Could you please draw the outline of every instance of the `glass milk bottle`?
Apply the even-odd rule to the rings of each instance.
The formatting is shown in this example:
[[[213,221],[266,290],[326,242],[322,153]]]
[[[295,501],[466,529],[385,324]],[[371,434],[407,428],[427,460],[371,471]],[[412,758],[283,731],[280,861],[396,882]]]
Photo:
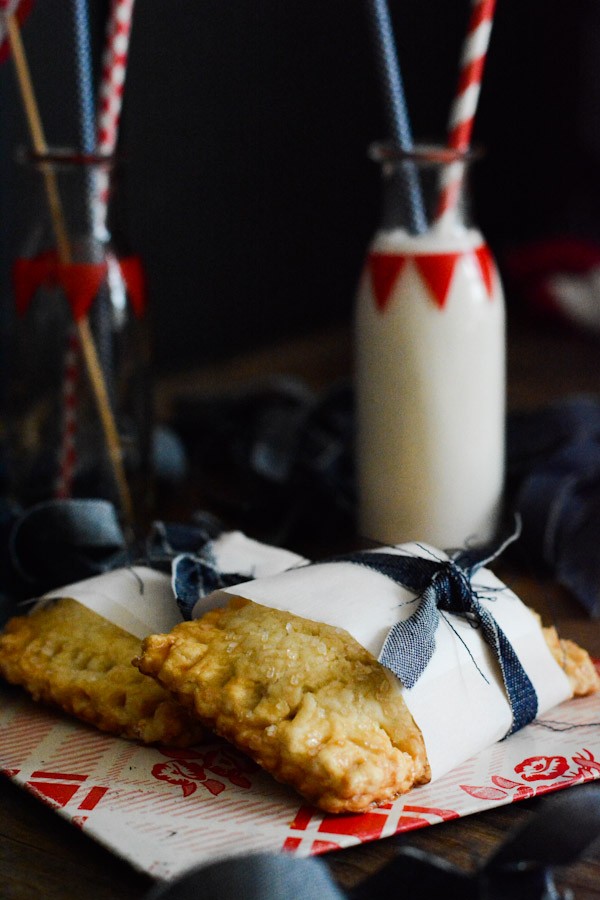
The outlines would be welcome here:
[[[99,208],[99,189],[107,190],[107,168],[111,161],[65,149],[23,156],[12,270],[14,302],[8,364],[10,391],[6,429],[8,484],[11,499],[26,507],[41,501],[74,497],[99,498],[113,501],[127,525],[141,518],[149,501],[150,470],[151,398],[144,280],[139,258],[117,252]]]
[[[361,536],[387,543],[423,541],[445,549],[483,542],[493,537],[501,502],[504,468],[505,381],[505,318],[503,290],[493,259],[479,230],[469,220],[466,200],[468,159],[457,151],[423,147],[408,155],[388,145],[375,145],[370,154],[381,164],[384,192],[382,223],[370,246],[357,297],[355,323],[357,420],[356,453],[359,508],[358,525]]]

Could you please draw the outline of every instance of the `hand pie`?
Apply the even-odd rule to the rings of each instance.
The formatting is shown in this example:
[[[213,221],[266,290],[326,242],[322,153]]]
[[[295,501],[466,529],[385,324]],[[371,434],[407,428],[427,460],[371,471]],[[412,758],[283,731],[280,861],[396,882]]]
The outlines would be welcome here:
[[[210,611],[200,619],[177,625],[169,634],[152,636],[143,641],[141,656],[134,662],[143,673],[153,676],[205,724],[249,754],[277,779],[292,785],[311,802],[330,812],[358,812],[397,796],[430,778],[423,738],[404,701],[395,678],[345,631],[235,597],[227,608]]]
[[[205,731],[197,720],[191,718],[172,696],[152,680],[144,676],[132,666],[131,660],[140,650],[140,640],[73,600],[64,598],[51,602],[27,615],[11,618],[0,635],[0,675],[10,682],[23,687],[37,700],[53,705],[91,725],[116,735],[149,743],[158,743],[181,747],[196,743],[203,738]]]

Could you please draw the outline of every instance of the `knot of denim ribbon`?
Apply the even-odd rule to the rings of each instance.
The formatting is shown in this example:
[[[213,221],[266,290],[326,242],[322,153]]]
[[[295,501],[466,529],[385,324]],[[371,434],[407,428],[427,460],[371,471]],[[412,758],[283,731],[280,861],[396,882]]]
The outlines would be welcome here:
[[[251,574],[224,572],[220,569],[215,555],[213,541],[221,532],[220,524],[205,517],[202,523],[194,526],[173,523],[155,522],[146,545],[146,560],[153,568],[160,568],[171,572],[172,583],[176,601],[183,618],[189,620],[192,616],[193,609],[198,600],[214,591],[232,586],[250,578]]]
[[[414,687],[430,662],[436,647],[436,633],[442,613],[450,613],[467,621],[473,628],[478,628],[497,659],[512,712],[512,723],[509,734],[523,727],[537,716],[538,702],[536,691],[507,637],[491,613],[480,600],[471,582],[472,575],[491,559],[488,553],[469,550],[460,552],[450,559],[424,558],[420,556],[382,552],[359,552],[328,559],[327,562],[349,562],[367,567],[391,579],[416,595],[417,608],[413,614],[393,626],[388,633],[378,661],[394,673],[407,689]]]

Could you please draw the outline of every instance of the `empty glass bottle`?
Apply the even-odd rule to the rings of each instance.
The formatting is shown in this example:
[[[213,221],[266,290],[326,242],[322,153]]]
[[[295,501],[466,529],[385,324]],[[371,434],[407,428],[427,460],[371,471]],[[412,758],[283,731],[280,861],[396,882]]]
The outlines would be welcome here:
[[[98,497],[114,501],[127,525],[145,518],[150,500],[150,444],[152,413],[144,280],[139,258],[118,254],[106,226],[109,159],[56,150],[43,155],[31,154],[24,158],[26,173],[19,202],[17,246],[13,263],[14,309],[7,364],[9,376],[5,436],[9,492],[24,507],[50,498]]]

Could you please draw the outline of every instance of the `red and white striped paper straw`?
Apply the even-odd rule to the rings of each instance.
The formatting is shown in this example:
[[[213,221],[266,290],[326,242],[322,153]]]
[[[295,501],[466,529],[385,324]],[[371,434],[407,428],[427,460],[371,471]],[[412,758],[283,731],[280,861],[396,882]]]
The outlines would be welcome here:
[[[69,332],[64,364],[63,389],[63,404],[62,440],[59,477],[57,481],[55,493],[58,498],[63,499],[71,497],[76,457],[75,437],[77,429],[77,393],[80,374],[80,346],[78,333],[76,327],[72,326]]]
[[[117,144],[128,57],[132,17],[135,0],[112,0],[107,26],[98,96],[97,129],[97,153],[109,155],[114,153]],[[77,389],[80,373],[80,349],[77,329],[74,324],[70,331],[64,369],[65,373],[63,387],[64,410],[62,442],[59,465],[59,475],[56,492],[58,497],[71,497],[76,461],[75,435],[77,428]],[[97,234],[105,231],[109,194],[109,173],[107,169],[100,169],[95,180],[93,203],[94,228]]]
[[[447,144],[450,149],[462,152],[469,150],[480,92],[482,79],[493,22],[496,0],[473,0],[470,18],[461,54],[459,79],[449,118]],[[455,208],[463,178],[464,166],[460,161],[447,167],[442,180],[440,199],[438,209],[438,219]]]
[[[97,129],[97,151],[102,154],[113,154],[117,144],[128,57],[132,17],[135,0],[113,0],[107,28],[105,49],[103,53],[101,79],[99,89],[99,103]],[[97,215],[105,221],[108,199],[109,176],[107,171],[102,171],[97,186]]]

